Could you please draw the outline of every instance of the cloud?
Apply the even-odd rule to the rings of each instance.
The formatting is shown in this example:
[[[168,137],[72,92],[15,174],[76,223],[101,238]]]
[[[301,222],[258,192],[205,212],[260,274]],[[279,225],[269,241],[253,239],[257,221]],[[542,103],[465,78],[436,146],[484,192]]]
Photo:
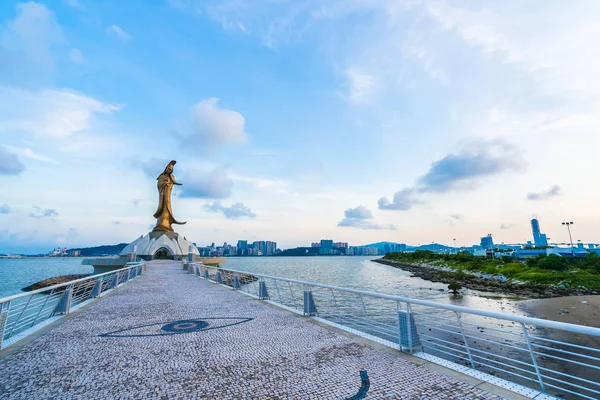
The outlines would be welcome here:
[[[226,218],[231,219],[238,219],[244,217],[255,218],[256,214],[251,211],[250,208],[246,206],[242,203],[238,202],[229,207],[225,206],[219,201],[216,201],[212,204],[208,204],[204,206],[205,209],[212,212],[222,212]]]
[[[66,3],[70,6],[74,7],[78,9],[83,9],[83,7],[79,2],[78,0],[65,0]]]
[[[8,151],[4,146],[0,146],[0,175],[17,175],[21,173],[25,168],[24,164],[22,163],[16,155]]]
[[[383,197],[378,200],[378,208],[384,210],[409,210],[415,205],[423,204],[424,203],[415,197],[415,190],[411,188],[405,188],[395,193],[391,202],[388,198]]]
[[[371,230],[384,230],[382,229],[396,230],[396,227],[393,225],[380,225],[370,221],[373,217],[372,213],[367,207],[360,205],[355,208],[351,208],[344,211],[345,218],[338,223],[337,226],[342,227],[352,227],[360,229]]]
[[[24,78],[38,79],[40,74],[44,72],[52,72],[54,68],[54,58],[52,52],[54,46],[65,42],[62,30],[51,11],[42,3],[30,2],[16,4],[17,15],[14,20],[9,20],[5,25],[0,27],[0,72],[6,72],[11,79],[17,76]]]
[[[160,158],[152,157],[146,161],[140,162],[136,160],[126,160],[126,163],[134,167],[139,167],[147,177],[155,179],[162,173],[170,161],[170,160]]]
[[[355,69],[348,69],[345,74],[346,80],[347,80],[344,97],[351,103],[357,105],[365,105],[370,103],[372,99],[372,93],[374,82],[373,76],[360,72]]]
[[[31,134],[37,137],[64,138],[90,129],[97,115],[102,114],[108,114],[120,110],[123,106],[112,104],[105,104],[100,101],[75,91],[64,89],[57,90],[51,89],[36,91],[5,87],[0,87],[0,133],[12,133],[23,132]]]
[[[120,27],[114,24],[106,28],[106,31],[109,36],[114,36],[120,39],[121,41],[126,42],[132,40],[132,36],[128,33],[124,31],[121,27]]]
[[[116,225],[121,225],[122,223],[120,222],[122,221],[115,220],[111,221],[111,224]]]
[[[510,229],[515,226],[515,224],[511,224],[507,225],[505,224],[501,224],[500,229],[505,230]]]
[[[441,193],[456,190],[472,188],[476,186],[479,179],[510,171],[519,171],[523,169],[524,162],[514,147],[502,141],[482,141],[474,143],[466,143],[459,152],[448,155],[432,164],[428,172],[418,180],[418,191],[423,192],[437,192]]]
[[[367,207],[360,205],[359,207],[347,209],[344,213],[346,218],[361,219],[372,219],[373,217],[372,213]]]
[[[50,218],[59,216],[59,213],[54,209],[42,209],[39,207],[35,206],[35,211],[29,214],[30,217],[35,218],[43,218],[50,217]]]
[[[190,150],[197,150],[207,153],[218,148],[225,146],[243,143],[247,140],[248,135],[245,131],[245,118],[239,112],[218,107],[219,98],[210,98],[201,101],[192,107],[192,128],[190,134],[180,136],[180,143],[183,148]]]
[[[30,149],[26,148],[23,152],[24,155],[30,158],[40,161],[55,164],[59,164],[57,161],[51,158],[34,152]]]
[[[134,199],[131,201],[134,207],[138,207],[141,201],[141,199]]]
[[[233,182],[227,175],[226,170],[222,166],[209,171],[204,171],[196,169],[190,169],[186,170],[182,183],[183,183],[181,197],[198,198],[222,199],[227,197],[231,194]]]
[[[462,220],[464,216],[465,215],[459,214],[454,214],[450,216],[452,219],[457,220]]]
[[[87,60],[86,59],[83,55],[83,54],[80,49],[72,48],[69,53],[69,57],[71,61],[77,64],[81,64],[85,62]]]
[[[8,214],[12,212],[12,211],[8,205],[7,204],[4,204],[0,205],[0,214]]]
[[[532,193],[528,193],[527,195],[527,199],[532,201],[547,200],[557,196],[561,194],[561,189],[558,185],[554,185],[549,189],[547,190],[542,192]]]

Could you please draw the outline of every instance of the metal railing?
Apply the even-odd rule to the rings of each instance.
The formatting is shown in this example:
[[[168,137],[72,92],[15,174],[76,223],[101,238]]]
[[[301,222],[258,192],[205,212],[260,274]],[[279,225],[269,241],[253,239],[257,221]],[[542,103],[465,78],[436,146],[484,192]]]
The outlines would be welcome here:
[[[5,348],[19,340],[83,305],[88,301],[101,296],[137,277],[144,273],[146,268],[146,263],[128,263],[126,267],[118,270],[79,279],[29,292],[11,296],[0,299],[0,349]]]
[[[270,301],[330,324],[371,338],[387,345],[510,389],[531,397],[550,395],[570,399],[600,399],[600,329],[591,327],[475,309],[403,297],[339,287],[228,269],[206,266],[199,263],[188,263],[188,271],[205,279],[239,290],[263,300]]]

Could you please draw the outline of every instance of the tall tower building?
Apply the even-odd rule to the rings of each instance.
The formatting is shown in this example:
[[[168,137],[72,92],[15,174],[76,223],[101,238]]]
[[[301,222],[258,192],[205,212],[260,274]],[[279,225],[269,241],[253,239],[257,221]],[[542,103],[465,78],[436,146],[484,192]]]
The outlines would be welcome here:
[[[535,218],[531,220],[532,231],[533,235],[534,243],[536,247],[541,247],[548,246],[547,238],[546,235],[541,233],[540,228],[539,221]]]

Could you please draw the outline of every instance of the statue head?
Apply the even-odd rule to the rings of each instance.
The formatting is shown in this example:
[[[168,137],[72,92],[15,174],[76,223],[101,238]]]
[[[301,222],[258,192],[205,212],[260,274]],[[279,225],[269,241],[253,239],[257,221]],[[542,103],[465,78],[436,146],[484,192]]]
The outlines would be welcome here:
[[[171,160],[167,166],[166,165],[165,169],[161,175],[164,174],[169,174],[173,173],[174,166],[176,163],[176,161],[175,160]]]

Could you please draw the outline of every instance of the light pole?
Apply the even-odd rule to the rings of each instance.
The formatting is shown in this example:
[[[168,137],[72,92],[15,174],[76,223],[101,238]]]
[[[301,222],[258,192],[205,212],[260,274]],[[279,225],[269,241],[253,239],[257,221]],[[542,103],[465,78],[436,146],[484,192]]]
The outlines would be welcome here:
[[[454,245],[454,253],[457,254],[456,239],[456,238],[453,239]]]
[[[570,226],[573,225],[573,222],[562,222],[562,225],[566,225],[568,229],[570,240],[571,247],[572,251],[572,257],[574,257],[574,251],[572,237],[570,229]]]

